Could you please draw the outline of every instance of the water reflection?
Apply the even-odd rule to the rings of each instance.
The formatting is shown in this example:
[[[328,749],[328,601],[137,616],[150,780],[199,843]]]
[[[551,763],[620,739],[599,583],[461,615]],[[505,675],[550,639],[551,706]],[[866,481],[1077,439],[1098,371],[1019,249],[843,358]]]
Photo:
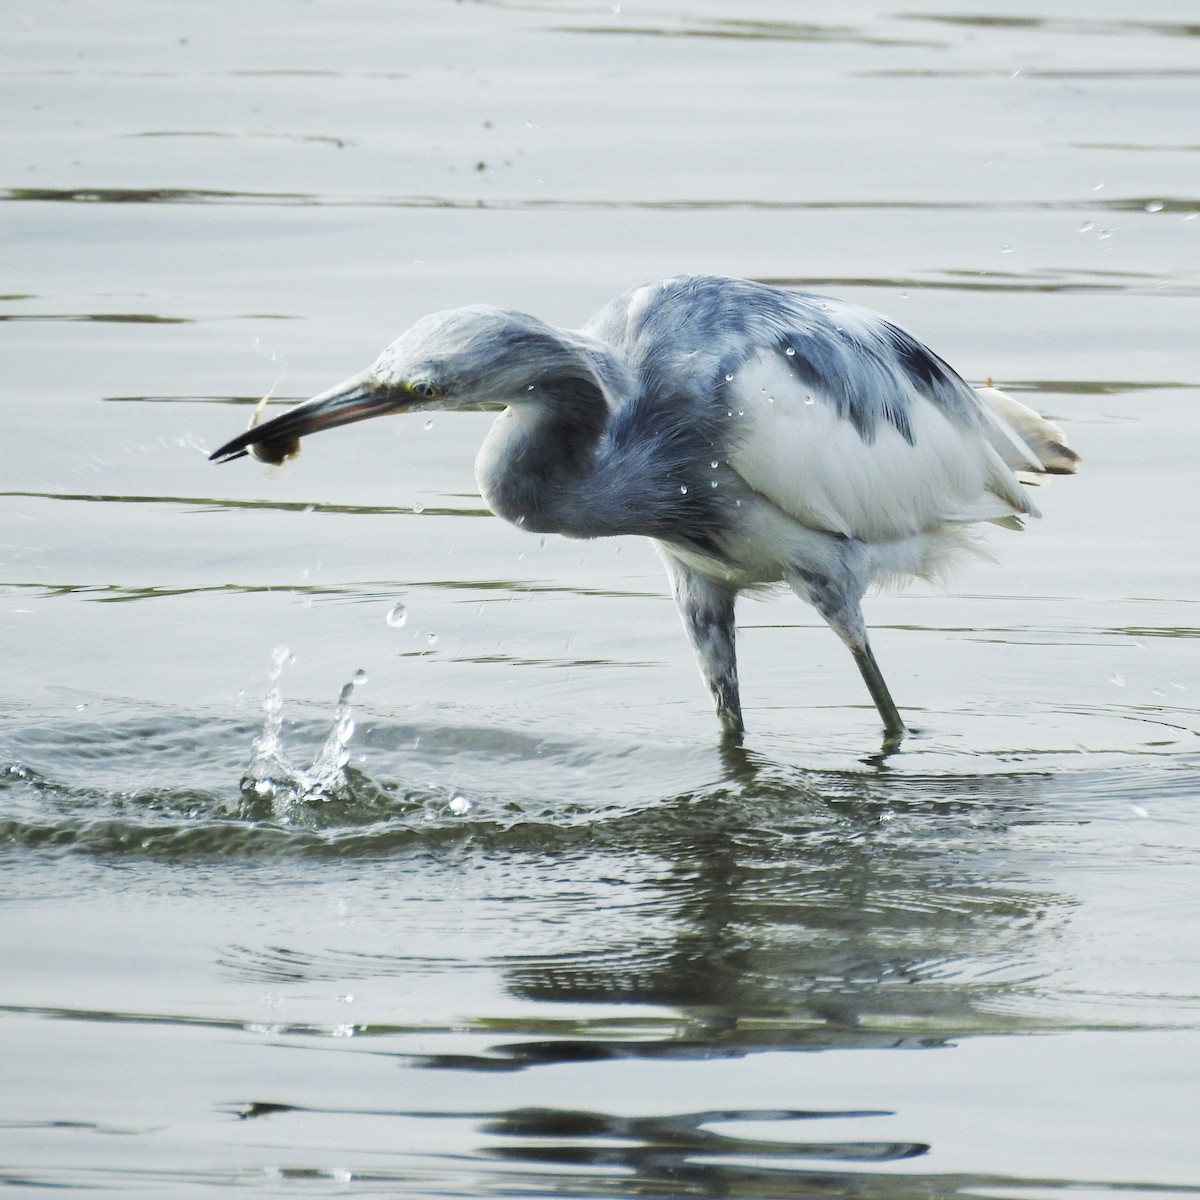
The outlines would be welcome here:
[[[615,1040],[610,1029],[571,1024],[548,1037],[488,1037],[478,1049],[401,1055],[425,1067],[492,1072],[604,1059],[709,1059],[780,1050],[932,1045],[975,1031],[1041,1027],[1026,1011],[1039,977],[1040,949],[1060,931],[1076,901],[1047,885],[1045,863],[1013,853],[1010,835],[1023,828],[1087,820],[1055,804],[1048,777],[1034,775],[935,777],[804,771],[750,755],[714,784],[598,820],[554,818],[554,806],[476,794],[470,816],[451,817],[443,796],[388,789],[353,774],[348,783],[365,789],[363,802],[323,803],[312,822],[295,821],[293,853],[423,859],[427,888],[471,870],[491,879],[487,904],[509,901],[503,928],[466,909],[463,942],[446,947],[446,958],[415,950],[398,929],[393,950],[234,944],[221,951],[220,966],[238,978],[271,984],[392,977],[454,969],[498,973],[511,996],[544,1004],[652,1005],[679,1011],[679,1022]],[[566,917],[588,895],[602,896],[606,911],[573,922]],[[269,824],[261,829],[263,846],[282,847],[285,831]]]

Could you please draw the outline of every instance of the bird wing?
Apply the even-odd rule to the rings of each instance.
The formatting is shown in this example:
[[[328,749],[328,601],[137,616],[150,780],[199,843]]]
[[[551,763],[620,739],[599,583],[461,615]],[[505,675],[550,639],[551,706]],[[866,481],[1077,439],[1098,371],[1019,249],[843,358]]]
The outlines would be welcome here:
[[[834,384],[807,363],[797,363],[803,352],[799,346],[758,351],[726,378],[726,399],[737,434],[729,464],[753,490],[806,526],[872,542],[912,536],[951,523],[986,521],[1016,524],[1015,517],[1038,514],[1011,469],[992,444],[992,436],[1005,445],[1013,466],[1035,471],[1041,464],[1000,416],[996,431],[965,383],[953,407],[940,402],[897,366],[889,379],[891,418],[854,419],[868,405],[866,397],[857,409],[853,378],[840,377]],[[862,386],[880,383],[867,372]]]
[[[943,361],[886,317],[841,300],[721,277],[683,276],[644,284],[610,302],[585,328],[590,335],[617,350],[643,393],[674,409],[685,394],[698,409],[709,407],[715,387],[717,407],[708,411],[729,424],[711,434],[713,449],[730,443],[727,462],[754,491],[806,526],[872,542],[908,537],[950,524],[989,521],[1019,528],[1022,515],[1038,515],[1021,482],[1043,473],[1073,470],[1075,459],[1056,427],[993,388],[978,395]]]

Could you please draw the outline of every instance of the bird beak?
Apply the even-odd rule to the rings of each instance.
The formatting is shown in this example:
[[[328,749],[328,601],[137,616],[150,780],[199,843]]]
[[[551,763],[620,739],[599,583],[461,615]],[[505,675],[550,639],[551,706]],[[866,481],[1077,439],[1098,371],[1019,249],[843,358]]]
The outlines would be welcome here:
[[[299,452],[299,439],[309,434],[420,405],[423,398],[407,394],[403,389],[381,388],[367,371],[260,425],[256,424],[209,455],[211,461],[226,462],[250,454],[261,461],[278,464]]]

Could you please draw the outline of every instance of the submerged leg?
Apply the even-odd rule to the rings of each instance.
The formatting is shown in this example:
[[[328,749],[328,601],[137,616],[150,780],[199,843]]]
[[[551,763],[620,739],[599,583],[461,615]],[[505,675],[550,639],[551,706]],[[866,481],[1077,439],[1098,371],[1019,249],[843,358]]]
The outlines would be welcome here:
[[[734,612],[736,590],[699,574],[665,553],[675,599],[687,634],[695,652],[702,675],[709,687],[726,739],[740,743],[744,731],[737,679]]]
[[[884,729],[883,753],[889,753],[897,749],[907,730],[887,687],[870,646],[860,604],[862,591],[857,582],[848,570],[844,579],[835,579],[805,571],[799,571],[788,575],[788,582],[798,596],[813,605],[850,650],[883,723]]]
[[[897,749],[907,730],[900,716],[877,664],[869,644],[865,640],[861,649],[851,646],[852,654],[884,724],[884,752],[890,752]]]

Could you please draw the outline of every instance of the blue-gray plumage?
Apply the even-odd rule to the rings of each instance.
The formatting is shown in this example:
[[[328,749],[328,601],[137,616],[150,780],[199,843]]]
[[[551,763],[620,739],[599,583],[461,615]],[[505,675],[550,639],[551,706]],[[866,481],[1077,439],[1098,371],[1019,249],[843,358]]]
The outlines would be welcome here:
[[[387,413],[437,409],[502,408],[475,462],[480,489],[493,512],[527,530],[585,538],[633,533],[654,538],[667,567],[681,614],[728,738],[743,735],[734,646],[734,601],[741,590],[782,582],[815,607],[851,650],[885,726],[885,749],[894,749],[906,731],[870,649],[859,601],[872,582],[935,574],[956,551],[970,548],[970,528],[981,520],[1019,529],[1021,516],[1038,515],[1023,486],[1045,473],[1073,473],[1078,460],[1055,426],[994,388],[972,389],[946,363],[885,317],[842,301],[729,278],[684,276],[647,283],[611,301],[579,332],[558,329],[524,314],[477,305],[427,316],[388,347],[367,371],[229,442],[211,456],[223,462],[250,452],[264,461],[282,462],[308,433]]]

